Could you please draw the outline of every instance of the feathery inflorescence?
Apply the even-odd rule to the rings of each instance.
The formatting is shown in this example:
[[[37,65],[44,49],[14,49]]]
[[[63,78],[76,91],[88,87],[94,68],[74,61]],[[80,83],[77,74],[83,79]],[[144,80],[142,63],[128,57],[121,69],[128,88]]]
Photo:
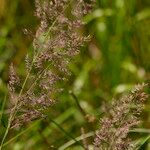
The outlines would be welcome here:
[[[88,3],[82,0],[35,0],[35,5],[36,9],[35,14],[40,20],[40,24],[37,30],[33,41],[33,45],[34,51],[26,56],[25,60],[27,76],[18,95],[15,89],[16,83],[18,82],[18,78],[14,71],[10,71],[10,81],[9,83],[10,95],[16,95],[14,96],[10,96],[11,101],[16,101],[12,106],[13,114],[11,118],[11,127],[16,127],[21,125],[29,121],[39,118],[44,117],[43,112],[52,105],[55,101],[54,94],[60,92],[62,89],[59,87],[58,82],[63,82],[70,73],[67,66],[73,58],[74,56],[78,54],[81,47],[89,40],[89,36],[81,36],[80,30],[84,24],[82,21],[82,17],[91,11],[92,5],[93,7],[93,2]]]
[[[15,69],[14,68],[13,64],[11,64],[9,68],[9,79],[8,88],[9,94],[11,99],[14,100],[15,100],[15,96],[16,86],[19,85],[19,80],[20,80],[16,73]],[[12,102],[14,101],[10,101]]]
[[[145,88],[146,84],[139,84],[135,86],[135,88],[127,95],[123,96],[120,100],[116,100],[112,102],[112,105],[108,112],[107,116],[103,117],[100,121],[100,128],[96,134],[96,136],[94,140],[95,149],[100,150],[132,150],[136,147],[135,146],[128,137],[127,138],[130,129],[139,124],[140,120],[139,116],[144,107],[144,103],[148,96],[144,91],[144,86]]]

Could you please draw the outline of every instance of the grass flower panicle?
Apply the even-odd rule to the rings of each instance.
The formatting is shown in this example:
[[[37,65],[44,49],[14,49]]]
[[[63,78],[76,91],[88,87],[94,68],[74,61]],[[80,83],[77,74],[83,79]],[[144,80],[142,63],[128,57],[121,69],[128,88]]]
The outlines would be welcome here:
[[[16,92],[14,86],[18,81],[17,76],[11,65],[11,73],[9,85],[10,92],[15,93],[15,105],[16,106],[12,105],[12,114],[10,125],[12,127],[16,127],[31,121],[46,116],[42,114],[47,109],[53,104],[55,103],[55,93],[62,91],[62,88],[57,84],[67,79],[67,77],[70,73],[68,67],[68,65],[74,56],[78,54],[80,49],[84,44],[85,42],[89,41],[89,36],[85,37],[81,35],[80,30],[83,26],[82,17],[89,12],[93,2],[89,4],[81,0],[77,1],[61,0],[54,1],[56,0],[49,1],[49,0],[40,1],[42,0],[35,0],[35,9],[36,7],[35,15],[39,18],[40,24],[35,34],[33,41],[33,45],[34,51],[26,55],[25,62],[27,75],[22,85],[21,91],[17,95],[17,90]],[[26,34],[29,31],[25,30]],[[31,34],[31,32],[28,33]]]
[[[135,86],[135,88],[127,95],[123,96],[120,100],[116,100],[112,102],[112,106],[109,110],[107,116],[103,117],[100,121],[100,128],[96,134],[96,136],[94,140],[95,149],[106,150],[124,150],[129,149],[133,150],[135,145],[133,145],[131,141],[132,140],[127,137],[130,129],[139,124],[140,122],[139,116],[144,107],[143,106],[144,103],[148,96],[144,91],[144,86],[145,88],[146,84],[139,84]]]

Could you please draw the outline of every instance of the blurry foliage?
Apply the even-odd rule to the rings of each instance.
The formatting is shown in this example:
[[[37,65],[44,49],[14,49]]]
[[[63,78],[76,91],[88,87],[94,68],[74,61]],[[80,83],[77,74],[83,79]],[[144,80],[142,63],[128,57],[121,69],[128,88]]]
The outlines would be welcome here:
[[[150,79],[150,30],[149,26],[150,22],[150,0],[129,0],[131,1],[119,0],[110,1],[108,0],[98,0],[95,10],[84,18],[85,22],[87,23],[85,32],[93,34],[93,40],[83,49],[81,51],[80,55],[75,59],[73,64],[70,64],[72,75],[64,88],[65,90],[63,94],[59,96],[59,102],[49,110],[48,115],[58,123],[74,137],[81,136],[81,127],[84,127],[87,133],[96,129],[95,122],[93,124],[88,123],[79,109],[74,98],[69,93],[70,90],[75,94],[81,106],[86,113],[97,117],[97,121],[102,112],[102,104],[104,104],[113,97],[117,96],[123,92],[128,90],[135,84],[139,82],[144,82],[149,83]],[[31,49],[32,38],[29,38],[23,34],[23,29],[28,28],[35,32],[38,21],[34,16],[34,0],[0,0],[0,104],[3,101],[6,90],[6,86],[8,78],[8,67],[12,61],[16,67],[19,67],[19,73],[23,73],[22,70],[25,55],[27,50]],[[10,149],[19,150],[24,149],[28,150],[33,149],[39,150],[44,149],[57,149],[71,139],[64,134],[50,121],[42,121],[37,123],[33,123],[29,129],[23,134],[7,145],[4,149]],[[149,101],[146,106],[145,112],[142,117],[144,122],[142,127],[150,128],[150,120]],[[26,129],[20,129],[17,131],[11,131],[7,141]],[[0,136],[2,138],[4,126],[0,126]],[[79,146],[74,146],[69,149],[83,149]],[[147,143],[144,149],[149,149]],[[143,134],[144,140],[147,134]]]

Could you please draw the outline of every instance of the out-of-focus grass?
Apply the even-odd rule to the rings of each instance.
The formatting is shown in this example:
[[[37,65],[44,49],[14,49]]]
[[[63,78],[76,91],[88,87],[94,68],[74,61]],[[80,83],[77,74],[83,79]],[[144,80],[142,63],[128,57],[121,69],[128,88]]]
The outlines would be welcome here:
[[[108,0],[99,0],[94,11],[83,19],[87,24],[85,30],[86,34],[90,33],[94,36],[92,40],[86,47],[82,49],[80,54],[70,66],[72,73],[72,75],[67,83],[64,86],[65,92],[58,96],[59,103],[55,105],[49,110],[48,115],[60,125],[70,135],[75,138],[81,135],[81,127],[84,127],[86,133],[96,130],[99,117],[100,117],[103,109],[100,107],[113,97],[117,97],[125,91],[129,90],[134,84],[141,82],[149,83],[150,79],[150,43],[149,45],[150,31],[149,25],[150,23],[150,0],[129,0],[131,1],[119,0],[110,1]],[[33,0],[17,0],[13,1],[9,0],[1,0],[0,3],[0,103],[2,106],[4,94],[6,91],[6,86],[8,78],[8,66],[12,61],[18,69],[19,74],[23,75],[23,62],[25,54],[31,47],[32,39],[23,35],[22,29],[29,28],[34,31],[38,22],[34,16],[33,18],[34,6]],[[7,145],[6,145],[4,149],[25,150],[57,149],[63,146],[72,139],[68,137],[56,126],[50,121],[46,121],[42,120],[28,131],[29,125],[18,130],[14,130],[10,132],[6,142],[15,137],[16,135],[16,138]],[[86,113],[96,117],[95,123],[88,123],[79,108],[72,96],[69,93],[70,89],[74,93],[78,100],[80,105],[85,112]],[[150,128],[150,123],[149,100],[146,105],[145,111],[141,117],[142,121],[141,128]],[[141,137],[139,143],[142,143],[142,149],[149,150],[148,141],[144,142],[148,135],[147,133],[140,133]],[[2,138],[5,128],[7,114],[7,110],[5,110],[2,119],[2,123],[0,127],[0,139]],[[67,149],[80,149],[80,145],[72,145]],[[137,140],[139,133],[131,135]],[[88,138],[88,142],[92,144],[92,137]],[[24,133],[17,137],[22,132]]]

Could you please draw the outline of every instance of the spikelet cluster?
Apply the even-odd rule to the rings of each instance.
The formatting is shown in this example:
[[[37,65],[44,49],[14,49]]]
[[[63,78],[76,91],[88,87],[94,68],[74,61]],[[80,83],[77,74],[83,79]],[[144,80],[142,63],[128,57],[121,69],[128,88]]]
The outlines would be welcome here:
[[[15,95],[15,104],[12,105],[13,115],[11,123],[11,127],[15,127],[19,126],[28,122],[39,118],[44,117],[43,112],[51,106],[55,101],[54,94],[62,91],[58,84],[65,80],[70,73],[68,69],[68,65],[74,56],[78,54],[81,47],[85,42],[89,41],[89,36],[81,36],[80,30],[83,26],[82,17],[91,11],[93,5],[92,1],[88,3],[82,0],[35,0],[35,15],[39,18],[40,24],[35,34],[33,41],[33,52],[26,56],[25,60],[27,76],[24,81],[21,77],[22,85],[19,93],[15,92],[14,86],[17,82],[17,75],[14,74],[14,71],[11,71],[10,76],[9,88],[12,94],[10,95]],[[10,97],[13,101],[14,97]]]
[[[95,149],[96,150],[133,150],[135,147],[131,141],[127,136],[129,132],[130,129],[139,124],[140,120],[139,116],[141,112],[143,109],[143,105],[148,96],[144,91],[144,86],[145,88],[146,84],[139,84],[135,86],[135,87],[129,94],[124,96],[119,100],[114,101],[112,102],[112,106],[108,112],[107,116],[105,116],[101,119],[100,120],[100,128],[96,134],[94,141]]]
[[[17,76],[16,71],[12,63],[9,68],[9,79],[8,88],[9,94],[11,99],[14,100],[15,98],[15,93],[17,85],[19,85],[20,81],[19,77]]]

